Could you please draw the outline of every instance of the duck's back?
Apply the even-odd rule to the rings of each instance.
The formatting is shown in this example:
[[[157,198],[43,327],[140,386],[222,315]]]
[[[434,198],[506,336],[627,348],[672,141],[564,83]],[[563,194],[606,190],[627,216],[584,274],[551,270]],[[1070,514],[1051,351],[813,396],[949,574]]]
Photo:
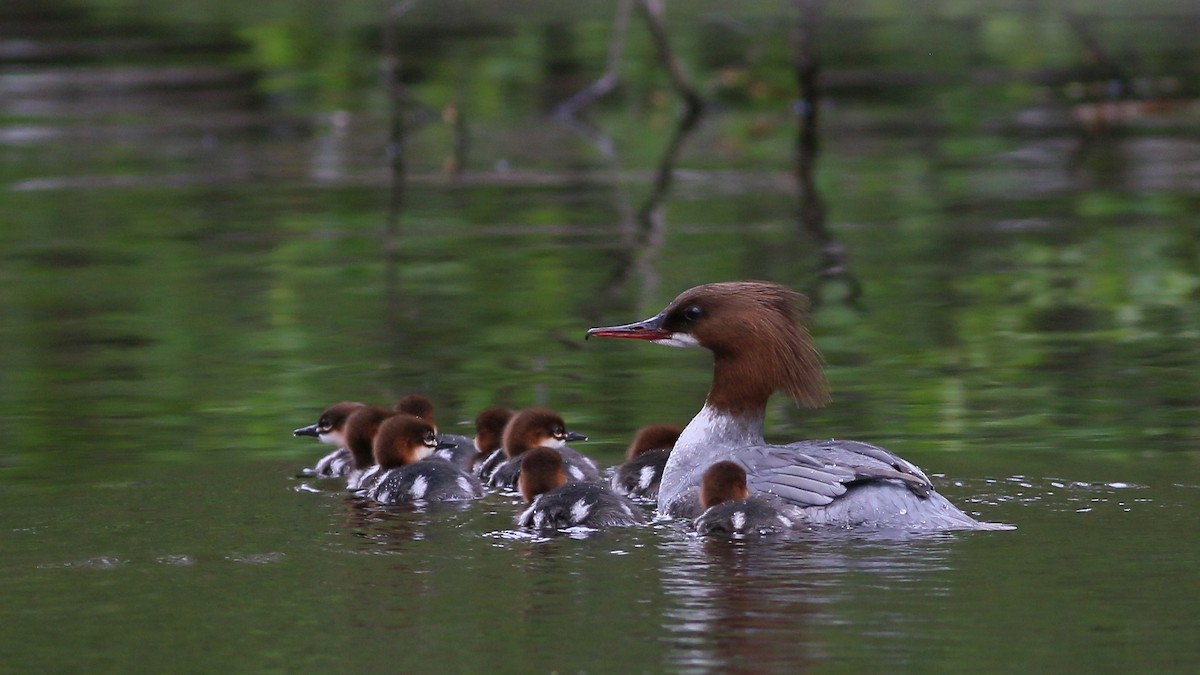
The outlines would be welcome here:
[[[461,435],[445,434],[438,439],[444,444],[453,444],[453,447],[438,448],[432,455],[440,458],[466,471],[470,471],[474,464],[478,451],[475,446],[473,439]]]
[[[785,515],[799,522],[817,525],[889,527],[927,529],[997,529],[1004,527],[976,521],[936,492],[927,476],[915,465],[887,450],[863,442],[830,440],[826,441],[802,441],[785,446],[755,445],[713,450],[707,454],[718,459],[732,459],[746,468],[748,488],[754,493],[773,495],[783,501]],[[678,469],[677,494],[668,503],[669,513],[691,517],[699,515],[698,489],[704,466],[712,462],[678,463],[683,457],[676,451],[670,461]]]
[[[564,529],[574,527],[598,528],[637,525],[647,521],[642,510],[601,483],[566,483],[556,489],[538,496],[528,508],[516,517],[518,526],[540,530]]]
[[[726,501],[711,507],[696,519],[696,529],[698,534],[705,536],[732,537],[756,534],[766,534],[788,529],[794,525],[793,521],[782,513],[773,502],[754,496],[742,499]]]
[[[599,471],[595,464],[591,459],[568,447],[553,448],[563,458],[564,470],[568,479],[573,482],[595,482],[601,479]],[[499,464],[487,480],[490,486],[508,490],[516,489],[519,477],[522,457],[518,455]]]
[[[645,451],[636,457],[620,465],[617,469],[612,481],[613,488],[618,492],[629,496],[653,499],[657,497],[664,467],[671,452],[670,448]]]
[[[443,459],[431,457],[399,468],[391,469],[381,474],[367,493],[368,498],[382,504],[422,501],[463,501],[483,497],[483,489],[478,479]]]

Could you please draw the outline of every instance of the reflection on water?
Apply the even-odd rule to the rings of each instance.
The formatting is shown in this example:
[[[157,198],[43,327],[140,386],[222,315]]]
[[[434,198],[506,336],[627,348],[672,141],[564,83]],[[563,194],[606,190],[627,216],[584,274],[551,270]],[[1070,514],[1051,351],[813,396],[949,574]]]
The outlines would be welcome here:
[[[484,3],[446,17],[443,3],[398,3],[388,88],[376,76],[384,30],[379,3],[226,7],[141,3],[134,21],[112,3],[14,1],[0,4],[0,428],[0,534],[7,573],[0,580],[0,653],[15,670],[179,669],[179,654],[196,655],[196,669],[539,671],[888,671],[1185,671],[1197,661],[1195,539],[1184,534],[1200,502],[1194,466],[1200,431],[1200,261],[1194,214],[1200,188],[1195,7],[1167,2],[1153,13],[1116,5],[1065,15],[1056,3],[969,7],[947,1],[898,17],[889,4],[670,4],[659,18],[706,111],[691,115],[675,93],[640,2],[529,7]],[[708,385],[703,355],[583,344],[582,329],[652,312],[677,292],[701,282],[753,276],[826,292],[811,320],[834,387],[834,405],[808,414],[777,400],[768,417],[772,438],[833,437],[876,441],[923,465],[951,500],[986,520],[1018,524],[1016,532],[907,536],[820,532],[737,542],[699,540],[678,524],[540,538],[511,529],[517,501],[503,496],[439,508],[367,508],[328,483],[293,478],[319,451],[288,434],[333,400],[393,401],[415,391],[434,399],[444,431],[459,433],[485,404],[554,406],[593,438],[587,451],[611,466],[638,425],[689,420]],[[603,75],[616,66],[619,84],[565,120],[551,109]]]
[[[714,541],[683,537],[662,544],[664,591],[675,601],[664,617],[671,644],[670,664],[683,668],[725,672],[801,671],[829,658],[816,636],[821,625],[832,625],[848,619],[835,608],[850,601],[846,580],[854,579],[856,594],[901,595],[906,586],[922,586],[922,593],[938,592],[927,584],[947,569],[947,550],[954,543],[951,535],[917,535],[888,539],[837,532],[781,538],[777,541]],[[909,631],[901,624],[889,627],[898,639]]]

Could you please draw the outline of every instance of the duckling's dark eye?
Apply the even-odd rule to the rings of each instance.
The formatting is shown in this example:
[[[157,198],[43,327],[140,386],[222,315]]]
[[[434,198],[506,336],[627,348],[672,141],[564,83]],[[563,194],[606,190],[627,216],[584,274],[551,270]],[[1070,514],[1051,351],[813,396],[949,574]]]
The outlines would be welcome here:
[[[424,438],[424,442],[428,445],[432,445],[436,444],[435,434],[431,433],[427,433]]]
[[[561,438],[565,437],[566,433],[564,427],[555,427],[552,433],[555,438]]]
[[[698,305],[692,305],[683,311],[684,318],[692,322],[698,319],[704,314],[702,310]]]

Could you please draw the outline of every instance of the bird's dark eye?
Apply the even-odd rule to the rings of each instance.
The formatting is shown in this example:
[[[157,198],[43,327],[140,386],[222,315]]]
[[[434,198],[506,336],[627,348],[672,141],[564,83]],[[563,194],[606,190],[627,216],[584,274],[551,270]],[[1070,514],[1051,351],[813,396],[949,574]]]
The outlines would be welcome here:
[[[700,318],[703,314],[702,310],[698,305],[693,305],[684,310],[683,314],[686,319],[690,321],[694,321]]]
[[[436,444],[436,440],[434,434],[429,433],[425,435],[424,442],[428,445],[432,445]]]
[[[566,433],[564,427],[556,427],[552,433],[555,438],[561,438],[565,437]]]

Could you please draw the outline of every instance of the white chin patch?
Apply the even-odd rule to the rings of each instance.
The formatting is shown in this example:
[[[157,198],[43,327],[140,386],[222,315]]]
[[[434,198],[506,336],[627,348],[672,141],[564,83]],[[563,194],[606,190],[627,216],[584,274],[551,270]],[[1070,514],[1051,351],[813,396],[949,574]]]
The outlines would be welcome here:
[[[660,345],[683,348],[701,347],[700,343],[692,336],[686,333],[677,332],[672,334],[670,338],[652,341]]]
[[[427,446],[422,445],[417,448],[415,455],[417,461],[423,460],[428,457],[434,453],[434,448]]]
[[[552,437],[549,437],[541,443],[541,446],[556,449],[563,448],[566,444],[566,440]]]
[[[331,431],[330,433],[319,434],[318,439],[322,443],[334,445],[341,447],[344,445],[342,437],[339,433]]]

